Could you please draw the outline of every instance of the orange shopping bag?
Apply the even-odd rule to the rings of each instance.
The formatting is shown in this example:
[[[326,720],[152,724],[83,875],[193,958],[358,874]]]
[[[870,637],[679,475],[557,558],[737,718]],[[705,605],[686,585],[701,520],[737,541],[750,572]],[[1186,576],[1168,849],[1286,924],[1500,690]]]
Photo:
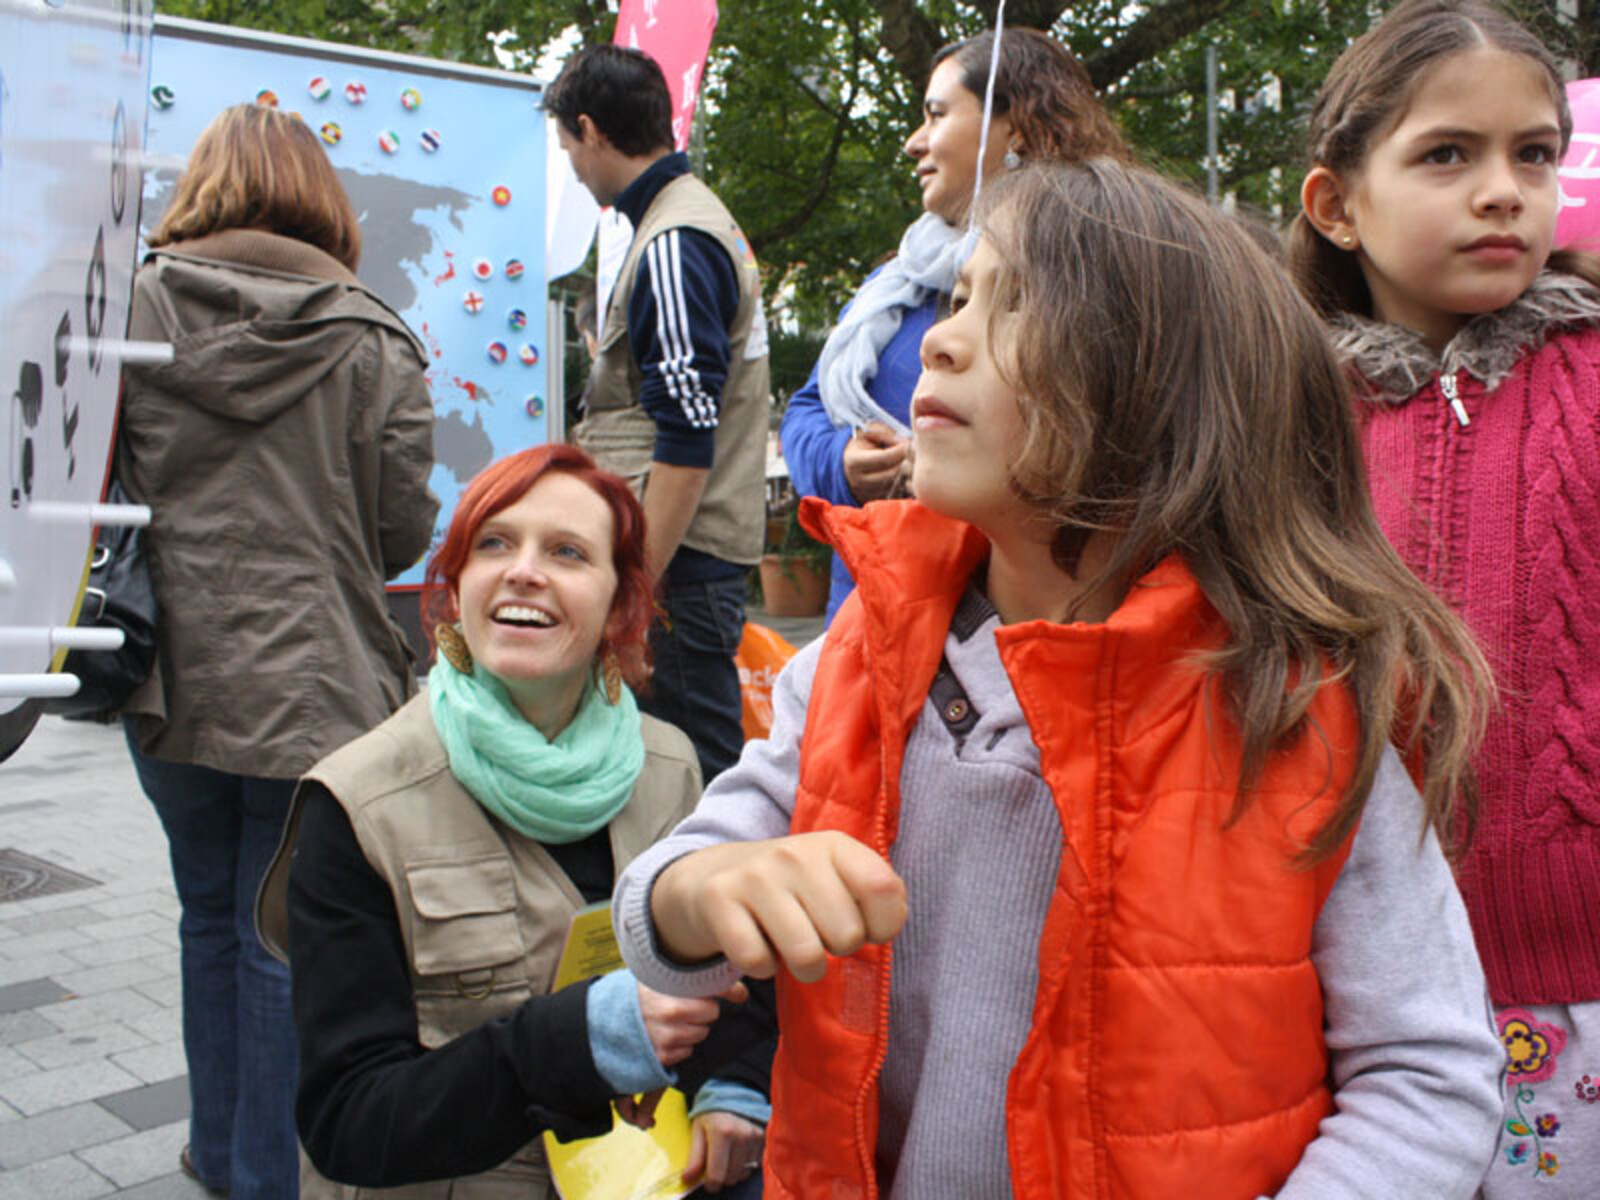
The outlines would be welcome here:
[[[736,658],[742,694],[742,724],[746,740],[765,737],[769,734],[773,718],[772,687],[777,675],[783,666],[796,652],[796,648],[780,635],[768,627],[752,622],[746,622]]]

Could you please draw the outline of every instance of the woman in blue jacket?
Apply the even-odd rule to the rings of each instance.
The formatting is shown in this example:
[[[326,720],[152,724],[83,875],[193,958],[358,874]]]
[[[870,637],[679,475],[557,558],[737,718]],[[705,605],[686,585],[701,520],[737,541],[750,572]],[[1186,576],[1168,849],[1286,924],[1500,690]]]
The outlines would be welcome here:
[[[1003,31],[990,120],[985,137],[983,110],[993,51],[992,32],[947,46],[936,53],[923,104],[923,120],[904,147],[914,161],[925,213],[905,231],[897,255],[868,278],[842,314],[807,382],[790,400],[780,429],[784,455],[797,491],[839,504],[857,505],[903,492],[909,473],[908,407],[920,369],[920,341],[935,319],[940,299],[952,289],[965,224],[981,162],[984,178],[1032,159],[1076,160],[1098,156],[1129,157],[1120,135],[1099,103],[1085,69],[1066,48],[1034,29],[1014,28]],[[855,585],[836,555],[827,615],[828,621]]]

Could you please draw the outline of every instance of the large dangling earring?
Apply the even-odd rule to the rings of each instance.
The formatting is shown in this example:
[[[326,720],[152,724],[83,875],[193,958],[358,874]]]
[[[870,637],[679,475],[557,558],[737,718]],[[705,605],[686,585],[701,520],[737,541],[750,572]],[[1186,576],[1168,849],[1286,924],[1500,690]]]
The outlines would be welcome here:
[[[1006,170],[1010,171],[1018,169],[1022,164],[1022,156],[1014,149],[1008,149],[1005,152],[1003,158],[1003,164]]]
[[[440,623],[435,627],[434,634],[436,647],[440,655],[458,672],[464,675],[472,675],[474,666],[473,657],[459,625],[454,623]]]
[[[603,685],[606,698],[610,705],[615,706],[620,702],[623,681],[620,661],[614,649],[608,647],[604,653],[602,660]]]

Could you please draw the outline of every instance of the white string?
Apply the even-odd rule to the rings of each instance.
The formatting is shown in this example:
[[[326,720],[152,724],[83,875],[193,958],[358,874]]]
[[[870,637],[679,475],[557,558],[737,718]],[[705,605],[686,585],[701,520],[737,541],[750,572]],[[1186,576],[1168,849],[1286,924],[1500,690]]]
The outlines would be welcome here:
[[[998,0],[990,64],[985,92],[977,167],[968,225],[969,241],[976,228],[978,206],[983,180],[983,169],[993,109],[994,93],[999,66],[1001,45],[1003,35],[1005,0]]]

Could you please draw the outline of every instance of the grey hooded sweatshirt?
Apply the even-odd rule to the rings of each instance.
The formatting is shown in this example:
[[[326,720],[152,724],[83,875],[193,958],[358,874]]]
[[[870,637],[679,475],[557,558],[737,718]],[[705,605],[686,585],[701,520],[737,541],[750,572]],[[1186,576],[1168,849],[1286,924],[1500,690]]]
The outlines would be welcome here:
[[[439,505],[431,490],[433,409],[424,377],[425,352],[403,321],[335,259],[307,243],[263,231],[233,230],[151,252],[135,280],[129,337],[174,345],[172,363],[126,366],[119,477],[134,499],[152,506],[151,567],[160,612],[158,669],[131,702],[142,750],[152,757],[246,775],[289,779],[396,710],[414,688],[406,639],[387,614],[383,582],[411,566],[428,549]]]

